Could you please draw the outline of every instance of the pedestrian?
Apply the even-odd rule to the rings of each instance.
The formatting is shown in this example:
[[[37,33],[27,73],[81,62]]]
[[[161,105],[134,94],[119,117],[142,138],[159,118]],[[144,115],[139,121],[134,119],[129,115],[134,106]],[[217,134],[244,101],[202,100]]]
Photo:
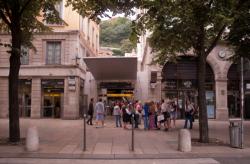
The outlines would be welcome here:
[[[172,127],[175,128],[176,126],[177,111],[177,102],[175,101],[171,101],[170,106],[170,126],[171,126],[171,122],[173,122],[173,126]]]
[[[123,125],[124,129],[128,129],[127,125],[130,121],[131,111],[130,113],[129,105],[126,103],[125,102],[122,106],[122,111]]]
[[[193,118],[194,108],[193,104],[189,101],[187,101],[185,109],[185,123],[184,128],[187,128],[188,121],[190,126],[189,129],[192,129],[193,123]]]
[[[155,111],[156,111],[154,102],[153,101],[150,103],[149,110],[149,129],[155,129],[156,128],[155,121]]]
[[[101,97],[99,100],[99,102],[97,102],[95,106],[96,116],[96,127],[104,127],[104,112],[105,114],[104,103],[102,101]]]
[[[89,104],[88,113],[87,111],[88,117],[87,124],[89,125],[93,125],[92,121],[94,112],[94,108],[93,103],[94,99],[92,97]]]
[[[115,117],[116,127],[122,127],[121,118],[121,110],[119,106],[119,103],[115,103],[117,104],[115,105],[113,110],[113,114]]]
[[[144,130],[148,130],[149,128],[149,104],[150,103],[146,102],[143,107],[143,111],[144,125]]]
[[[135,120],[134,124],[136,125],[134,127],[136,128],[140,128],[138,126],[140,122],[140,115],[141,109],[140,105],[138,101],[136,101],[134,109],[135,110],[134,115],[135,113],[134,117],[135,116],[134,120]]]
[[[166,103],[163,99],[162,101],[161,108],[161,112],[164,116],[164,121],[165,131],[169,131],[168,130],[170,127],[170,113],[169,112],[170,108],[168,103]]]

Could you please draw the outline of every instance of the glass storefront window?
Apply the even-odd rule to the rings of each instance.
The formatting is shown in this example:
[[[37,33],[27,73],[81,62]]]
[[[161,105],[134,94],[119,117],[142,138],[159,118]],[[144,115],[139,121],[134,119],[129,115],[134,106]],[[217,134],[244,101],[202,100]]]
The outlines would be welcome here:
[[[19,113],[20,117],[30,117],[31,115],[31,82],[32,84],[31,80],[24,79],[20,79],[19,82],[19,92],[18,97],[19,101],[18,99],[19,107]]]
[[[206,100],[207,114],[208,118],[215,118],[215,102],[214,91],[206,91]]]

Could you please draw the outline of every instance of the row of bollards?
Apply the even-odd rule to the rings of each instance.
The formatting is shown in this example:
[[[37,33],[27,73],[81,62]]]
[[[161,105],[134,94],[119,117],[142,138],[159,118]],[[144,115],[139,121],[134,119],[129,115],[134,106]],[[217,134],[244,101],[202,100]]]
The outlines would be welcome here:
[[[33,152],[34,151],[38,151],[39,149],[39,137],[37,128],[33,126],[33,127],[28,128],[26,138],[26,150],[29,151]],[[182,152],[190,152],[191,150],[191,135],[189,130],[185,129],[181,129],[179,132],[178,141],[178,150]],[[86,151],[86,124],[85,115],[83,121],[84,121],[84,125],[83,144],[83,151]],[[131,146],[131,150],[134,151],[134,122],[132,118],[132,125]]]

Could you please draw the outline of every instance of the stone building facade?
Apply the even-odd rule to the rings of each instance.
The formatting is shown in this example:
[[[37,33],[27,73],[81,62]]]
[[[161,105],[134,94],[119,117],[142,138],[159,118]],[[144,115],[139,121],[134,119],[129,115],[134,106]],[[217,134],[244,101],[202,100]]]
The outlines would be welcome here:
[[[180,61],[175,64],[167,62],[164,66],[154,65],[150,65],[151,61],[155,54],[152,53],[151,49],[146,40],[146,36],[141,36],[139,45],[138,46],[138,66],[136,91],[137,99],[142,100],[142,102],[149,101],[159,101],[162,99],[171,99],[177,101],[180,111],[179,109],[178,118],[183,118],[184,107],[187,97],[196,103],[198,99],[197,86],[197,78],[196,73],[199,71],[194,59],[188,60],[194,56],[183,56]],[[207,69],[206,98],[208,117],[212,119],[223,120],[233,117],[240,117],[240,81],[239,64],[234,64],[226,58],[234,53],[223,43],[219,43],[207,57]],[[245,92],[244,117],[249,120],[250,116],[250,71],[245,69],[244,76],[244,88]]]
[[[85,64],[81,58],[88,56],[98,56],[99,46],[99,25],[87,18],[84,18],[74,11],[73,11],[71,7],[64,7],[66,1],[61,1],[59,9],[59,13],[61,17],[68,25],[62,25],[52,24],[48,25],[53,29],[53,32],[39,33],[34,35],[33,45],[35,46],[36,50],[24,48],[22,49],[27,52],[23,54],[21,58],[21,67],[19,75],[19,99],[20,117],[42,118],[51,118],[74,119],[79,118],[82,114],[84,109],[86,109],[88,97],[90,90],[86,89],[91,76],[88,72]],[[0,46],[0,117],[8,117],[8,84],[9,62],[9,55],[6,51],[9,49]],[[1,32],[0,37],[0,41],[4,43],[10,43],[10,35]]]

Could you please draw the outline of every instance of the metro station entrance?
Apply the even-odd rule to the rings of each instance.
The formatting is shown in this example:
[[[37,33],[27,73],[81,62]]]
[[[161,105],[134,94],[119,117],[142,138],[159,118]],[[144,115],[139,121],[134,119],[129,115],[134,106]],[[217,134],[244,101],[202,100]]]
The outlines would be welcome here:
[[[133,92],[134,88],[131,82],[102,82],[99,84],[100,90],[99,88],[99,93],[98,97],[100,97],[104,99],[104,102],[107,109],[106,110],[108,115],[112,115],[113,110],[112,112],[114,106],[116,102],[127,101],[129,101],[133,99],[134,94]]]
[[[111,116],[114,104],[116,101],[129,100],[133,99],[134,93],[135,84],[137,77],[137,57],[117,57],[111,56],[113,57],[87,57],[83,59],[87,66],[89,71],[90,71],[97,83],[97,99],[102,98],[106,107],[106,113]]]

